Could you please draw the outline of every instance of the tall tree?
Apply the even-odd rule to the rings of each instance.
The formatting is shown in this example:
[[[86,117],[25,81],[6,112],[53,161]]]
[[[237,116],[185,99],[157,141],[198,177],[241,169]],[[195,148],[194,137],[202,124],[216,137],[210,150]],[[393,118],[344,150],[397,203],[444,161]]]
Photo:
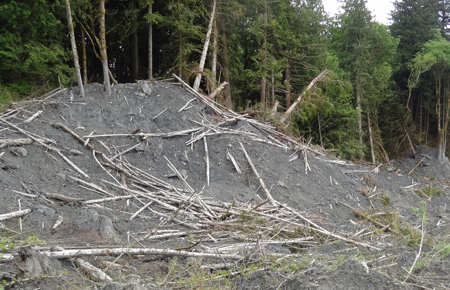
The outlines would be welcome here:
[[[424,71],[423,67],[430,68],[435,80],[435,93],[436,99],[435,106],[436,114],[438,118],[437,122],[437,126],[439,134],[438,159],[443,160],[445,159],[446,141],[446,135],[448,126],[450,119],[450,93],[448,89],[450,81],[450,43],[439,34],[435,34],[435,39],[427,42],[420,53],[412,61],[413,70],[420,70]],[[441,98],[444,95],[446,99]]]
[[[339,16],[341,25],[334,36],[334,42],[345,69],[351,72],[353,81],[356,100],[356,107],[358,111],[358,129],[360,136],[360,143],[363,143],[361,110],[361,96],[362,90],[361,85],[368,66],[368,47],[370,47],[369,39],[371,31],[371,21],[372,19],[370,11],[367,9],[365,0],[346,0],[343,4],[343,13]]]

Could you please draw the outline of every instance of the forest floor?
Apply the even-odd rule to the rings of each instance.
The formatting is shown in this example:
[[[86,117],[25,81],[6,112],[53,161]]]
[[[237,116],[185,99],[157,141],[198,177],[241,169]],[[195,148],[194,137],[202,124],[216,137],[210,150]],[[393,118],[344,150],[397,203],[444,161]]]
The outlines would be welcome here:
[[[14,104],[0,115],[0,275],[5,289],[204,289],[450,289],[450,234],[449,165],[436,159],[437,151],[431,148],[421,148],[414,158],[393,161],[376,167],[339,160],[316,147],[306,145],[274,131],[272,126],[231,112],[223,113],[213,104],[203,101],[175,82],[162,81],[153,83],[143,82],[113,86],[111,96],[104,96],[102,84],[85,85],[86,98],[81,99],[76,91],[61,90],[38,99]],[[18,217],[6,216],[11,213],[30,209]]]

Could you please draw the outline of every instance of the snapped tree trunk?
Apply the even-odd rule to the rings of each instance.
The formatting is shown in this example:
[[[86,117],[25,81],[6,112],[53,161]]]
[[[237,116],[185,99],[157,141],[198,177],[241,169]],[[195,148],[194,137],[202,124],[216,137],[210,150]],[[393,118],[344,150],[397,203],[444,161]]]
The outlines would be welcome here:
[[[200,85],[202,74],[204,67],[208,50],[213,24],[214,23],[216,4],[217,0],[214,0],[211,14],[211,18],[209,23],[208,30],[206,36],[202,53],[199,65],[199,73],[198,73],[194,82],[193,89],[196,91],[198,91]]]
[[[99,34],[100,41],[100,45],[101,59],[103,67],[104,84],[105,88],[106,95],[109,96],[111,95],[111,87],[109,75],[108,60],[107,55],[105,31],[105,0],[100,0],[99,3],[99,10],[100,32],[100,36]]]
[[[326,69],[320,73],[316,78],[314,78],[308,86],[301,94],[297,99],[280,118],[280,122],[284,123],[294,110],[297,105],[299,104],[302,99],[302,98],[306,93],[307,90],[311,90],[311,88],[313,88],[317,82],[321,80],[325,74],[327,70]]]
[[[81,97],[85,97],[82,79],[80,69],[78,56],[75,39],[73,24],[71,14],[70,4],[69,0],[65,0],[66,7],[66,11],[68,23],[69,32],[70,36],[72,49],[74,60],[74,66],[75,66],[78,83],[80,89],[80,93]]]
[[[83,83],[85,86],[88,82],[87,69],[87,60],[86,47],[84,30],[81,27],[81,35],[82,41],[81,39],[82,49],[82,55],[83,73]]]
[[[221,25],[222,33],[222,44],[223,58],[222,56],[224,75],[224,81],[228,83],[228,84],[225,88],[225,101],[227,108],[233,110],[233,103],[231,97],[231,85],[230,74],[228,58],[228,52],[227,37],[226,30],[225,21],[222,17]]]
[[[148,49],[148,80],[151,81],[152,81],[153,77],[153,53],[152,34],[152,22],[150,22],[149,25],[149,33],[148,38],[149,36]],[[152,2],[150,1],[148,12],[151,16],[152,13]]]

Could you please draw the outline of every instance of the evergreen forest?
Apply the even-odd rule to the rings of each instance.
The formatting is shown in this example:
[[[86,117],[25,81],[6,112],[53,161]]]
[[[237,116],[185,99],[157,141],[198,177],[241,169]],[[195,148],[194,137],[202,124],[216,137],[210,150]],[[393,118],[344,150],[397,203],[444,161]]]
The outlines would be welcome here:
[[[450,153],[446,142],[450,118],[450,0],[396,0],[391,15],[391,26],[386,26],[375,21],[364,0],[342,0],[339,15],[332,17],[326,13],[320,0],[12,0],[0,4],[0,101],[4,109],[12,102],[41,95],[59,86],[72,87],[95,82],[104,83],[107,97],[109,84],[171,78],[173,73],[204,94],[212,96],[217,88],[225,88],[213,98],[226,107],[274,123],[281,130],[332,151],[343,158],[365,160],[372,163],[389,162],[390,158],[413,153],[421,145],[439,148],[439,158],[444,159]],[[285,120],[278,118],[299,99],[292,114]]]

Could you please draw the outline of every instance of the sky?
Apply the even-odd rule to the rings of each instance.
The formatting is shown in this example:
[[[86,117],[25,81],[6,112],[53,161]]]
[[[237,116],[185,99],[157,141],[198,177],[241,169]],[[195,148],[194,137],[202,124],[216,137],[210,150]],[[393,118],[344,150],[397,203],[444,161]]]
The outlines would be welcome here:
[[[390,18],[390,14],[394,7],[393,4],[393,0],[368,0],[367,5],[368,9],[372,12],[372,16],[376,19],[375,20],[383,24],[390,25],[391,21],[387,19]],[[324,6],[326,11],[332,16],[333,16],[339,12],[339,7],[342,5],[336,0],[322,0]]]

